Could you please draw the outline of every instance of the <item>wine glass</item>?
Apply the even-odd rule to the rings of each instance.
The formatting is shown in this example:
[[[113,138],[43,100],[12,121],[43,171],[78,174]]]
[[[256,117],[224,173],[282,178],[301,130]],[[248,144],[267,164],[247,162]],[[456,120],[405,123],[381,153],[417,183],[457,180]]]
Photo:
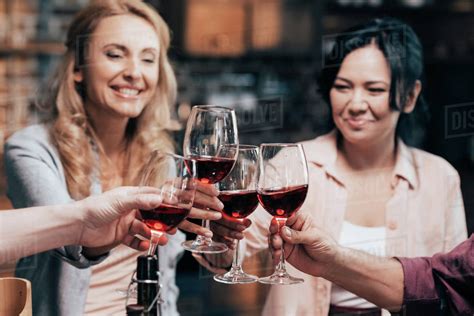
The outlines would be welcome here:
[[[161,205],[151,210],[139,209],[139,217],[151,230],[151,234],[150,245],[148,251],[149,256],[155,255],[157,244],[162,235],[179,225],[189,214],[193,204],[196,188],[196,169],[195,162],[178,155],[163,152],[155,150],[151,154],[149,159],[140,171],[139,178],[140,186],[149,186],[159,188],[162,200]]]
[[[228,175],[232,168],[236,159],[238,146],[238,137],[236,117],[234,110],[228,108],[216,106],[193,106],[186,128],[183,148],[184,156],[195,161],[197,169],[197,177],[200,182],[207,184],[216,184]],[[198,236],[194,241],[187,241],[182,244],[185,249],[192,252],[201,253],[221,253],[227,251],[228,247],[223,243],[215,242],[210,237]],[[203,220],[203,226],[209,229],[209,220]]]
[[[308,188],[308,172],[306,160],[303,148],[300,144],[260,144],[259,169],[259,177],[257,187],[257,193],[259,201],[265,210],[277,220],[280,229],[285,225],[287,218],[299,210],[306,197]],[[274,273],[270,276],[258,279],[259,282],[267,284],[278,284],[282,285],[302,283],[303,279],[293,277],[286,272],[284,248],[282,243],[280,261],[276,267]]]
[[[255,210],[258,205],[258,201],[256,189],[257,180],[258,156],[258,147],[250,145],[239,145],[237,160],[232,170],[228,176],[219,182],[218,186],[220,191],[219,198],[224,205],[222,212],[224,217],[231,221],[241,222]],[[239,241],[238,239],[231,269],[227,273],[213,276],[215,281],[228,284],[243,284],[256,282],[258,277],[244,272],[241,265],[239,257]]]

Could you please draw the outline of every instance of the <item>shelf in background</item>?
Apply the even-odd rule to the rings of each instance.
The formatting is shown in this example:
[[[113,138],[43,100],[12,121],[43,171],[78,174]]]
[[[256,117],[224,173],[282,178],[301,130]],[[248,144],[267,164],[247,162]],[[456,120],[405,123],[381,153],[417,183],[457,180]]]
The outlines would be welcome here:
[[[382,5],[377,7],[365,6],[343,6],[332,3],[328,3],[326,13],[330,15],[369,15],[367,16],[376,15],[414,15],[423,16],[425,19],[427,16],[434,17],[452,17],[453,15],[458,16],[474,16],[474,8],[459,8],[452,6],[442,6],[428,5],[421,7],[410,7],[398,5]]]
[[[0,45],[0,54],[6,55],[10,54],[29,55],[47,54],[52,55],[59,55],[63,54],[66,50],[64,44],[60,43],[49,43],[45,42],[43,43],[39,42],[37,43],[28,43],[22,46],[18,46]]]

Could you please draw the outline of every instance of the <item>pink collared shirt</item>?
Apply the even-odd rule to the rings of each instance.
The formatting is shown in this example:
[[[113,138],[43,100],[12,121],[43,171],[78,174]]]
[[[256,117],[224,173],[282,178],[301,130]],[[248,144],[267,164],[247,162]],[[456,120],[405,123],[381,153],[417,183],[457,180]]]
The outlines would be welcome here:
[[[385,252],[387,256],[401,256],[405,257],[430,256],[437,252],[448,251],[467,237],[467,232],[459,176],[455,169],[444,159],[420,150],[408,147],[400,139],[397,144],[397,156],[392,181],[394,193],[385,206],[386,245]],[[337,240],[344,220],[348,194],[343,182],[336,169],[337,149],[337,131],[330,133],[309,141],[302,142],[307,158],[309,170],[309,191],[305,202],[299,212],[306,212],[311,214],[317,222]],[[288,264],[289,273],[305,280],[302,284],[287,286],[271,286],[264,307],[263,315],[327,315],[330,303],[331,282],[311,276],[297,270]],[[268,252],[267,237],[271,216],[260,207],[250,217],[253,223],[245,233],[246,256],[256,256],[261,251]],[[272,268],[262,269],[260,276],[271,273]]]

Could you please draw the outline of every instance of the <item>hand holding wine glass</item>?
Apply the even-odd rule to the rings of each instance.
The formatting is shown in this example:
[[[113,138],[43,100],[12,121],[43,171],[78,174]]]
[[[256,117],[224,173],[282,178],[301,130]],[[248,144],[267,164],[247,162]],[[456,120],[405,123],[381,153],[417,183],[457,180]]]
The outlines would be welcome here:
[[[213,106],[194,106],[186,127],[183,151],[186,158],[195,161],[197,170],[197,177],[200,182],[207,184],[216,184],[227,176],[234,165],[237,154],[238,143],[237,124],[234,110],[223,107]],[[183,243],[183,247],[187,250],[198,253],[219,253],[227,251],[228,247],[224,244],[213,241],[210,237],[205,237],[200,235],[193,241],[188,241]],[[209,220],[203,220],[203,226],[209,230]]]
[[[256,209],[258,205],[258,201],[256,189],[258,156],[258,147],[249,145],[239,145],[237,160],[230,174],[218,184],[220,192],[219,198],[225,206],[222,211],[224,216],[228,221],[232,221],[240,223]],[[239,240],[238,238],[231,270],[226,273],[214,276],[214,280],[222,283],[231,284],[243,284],[256,282],[258,277],[245,273],[242,268],[239,258]]]
[[[151,230],[150,246],[148,250],[148,255],[154,255],[156,251],[156,246],[162,235],[178,226],[188,215],[193,205],[196,189],[196,169],[194,161],[185,159],[177,155],[157,151],[153,151],[148,161],[144,166],[140,173],[140,185],[145,186],[159,188],[162,200],[162,204],[156,208],[148,210],[140,209],[140,218]]]
[[[306,160],[303,148],[300,144],[262,144],[260,147],[259,170],[259,176],[257,188],[258,198],[261,204],[266,211],[273,216],[278,223],[280,228],[284,226],[287,218],[299,210],[305,200],[308,188],[308,172]],[[274,273],[270,276],[259,279],[259,282],[267,284],[279,284],[283,285],[301,283],[303,279],[293,277],[286,272],[284,250],[282,246],[281,250],[280,261],[276,267]]]
[[[223,206],[222,202],[218,198],[219,191],[213,185],[200,183],[202,182],[196,180],[196,192],[193,206],[186,220],[185,220],[178,225],[178,228],[184,231],[195,234],[204,236],[213,237],[213,231],[209,230],[202,226],[189,221],[189,219],[197,219],[215,221],[222,219],[221,209],[222,211]]]

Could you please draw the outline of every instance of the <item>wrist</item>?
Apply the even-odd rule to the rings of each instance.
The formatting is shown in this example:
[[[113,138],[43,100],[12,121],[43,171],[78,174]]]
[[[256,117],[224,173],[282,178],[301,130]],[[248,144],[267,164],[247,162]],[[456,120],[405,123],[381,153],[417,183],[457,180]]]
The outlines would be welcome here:
[[[48,206],[48,215],[51,219],[49,224],[54,225],[56,231],[55,238],[61,241],[61,245],[77,245],[81,235],[83,224],[83,222],[76,206],[75,203],[68,203],[70,204]]]
[[[68,210],[71,214],[74,219],[74,223],[75,223],[72,236],[74,236],[74,244],[78,245],[82,245],[83,237],[84,232],[86,228],[87,207],[83,200],[79,201],[75,201],[67,206]]]
[[[321,262],[321,269],[320,273],[323,278],[327,279],[331,279],[331,277],[338,268],[342,261],[344,262],[345,253],[344,248],[336,244],[332,244],[334,245],[329,246],[326,252],[317,259]]]

